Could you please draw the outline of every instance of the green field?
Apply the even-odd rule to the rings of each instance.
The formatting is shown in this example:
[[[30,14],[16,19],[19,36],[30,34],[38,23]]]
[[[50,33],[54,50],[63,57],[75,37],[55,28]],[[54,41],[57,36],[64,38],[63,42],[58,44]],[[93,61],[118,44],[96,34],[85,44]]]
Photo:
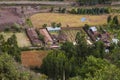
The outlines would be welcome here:
[[[15,33],[15,34],[17,38],[18,46],[21,47],[27,47],[31,46],[31,44],[27,36],[24,32],[19,32],[21,33]],[[12,32],[1,32],[0,34],[2,34],[4,36],[5,40],[6,40],[11,37],[14,33]]]

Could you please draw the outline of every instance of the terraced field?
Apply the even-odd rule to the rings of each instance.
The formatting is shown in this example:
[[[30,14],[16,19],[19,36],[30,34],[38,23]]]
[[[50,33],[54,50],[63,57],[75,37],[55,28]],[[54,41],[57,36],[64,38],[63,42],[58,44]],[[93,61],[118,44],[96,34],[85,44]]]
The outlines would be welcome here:
[[[66,36],[67,34],[67,40],[71,42],[75,42],[75,40],[77,32],[80,32],[80,30],[63,30],[63,32]]]

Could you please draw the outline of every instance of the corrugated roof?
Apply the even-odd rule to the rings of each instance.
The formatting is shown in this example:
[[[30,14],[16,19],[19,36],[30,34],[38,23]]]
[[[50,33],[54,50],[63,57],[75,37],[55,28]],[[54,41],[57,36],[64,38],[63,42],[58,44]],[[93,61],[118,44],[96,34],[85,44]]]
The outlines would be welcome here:
[[[90,28],[93,32],[98,30],[97,29],[94,25],[94,27],[90,27]]]
[[[53,41],[50,35],[46,29],[40,29],[39,32],[40,30],[40,34],[42,34],[45,38],[45,42],[49,42],[47,41],[53,42]]]
[[[27,34],[29,38],[32,43],[32,44],[37,45],[41,44],[41,41],[40,41],[36,32],[34,28],[28,28],[26,29],[27,33]]]
[[[58,31],[62,29],[59,27],[54,27],[56,28],[51,27],[47,27],[47,30],[50,31]]]
[[[112,39],[113,43],[116,43],[117,44],[119,40],[120,39],[116,39],[114,38]]]

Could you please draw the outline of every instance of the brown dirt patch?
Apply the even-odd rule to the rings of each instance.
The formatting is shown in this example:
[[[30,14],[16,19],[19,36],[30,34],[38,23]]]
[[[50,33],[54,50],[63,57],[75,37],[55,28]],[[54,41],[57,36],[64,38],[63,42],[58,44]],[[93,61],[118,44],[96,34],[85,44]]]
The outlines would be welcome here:
[[[22,21],[20,17],[8,9],[0,9],[0,30],[4,30],[4,29],[9,27],[7,26],[10,26],[14,24],[15,23],[20,23]]]
[[[21,56],[22,64],[23,66],[28,67],[40,67],[42,64],[43,59],[47,56],[47,51],[23,51]]]

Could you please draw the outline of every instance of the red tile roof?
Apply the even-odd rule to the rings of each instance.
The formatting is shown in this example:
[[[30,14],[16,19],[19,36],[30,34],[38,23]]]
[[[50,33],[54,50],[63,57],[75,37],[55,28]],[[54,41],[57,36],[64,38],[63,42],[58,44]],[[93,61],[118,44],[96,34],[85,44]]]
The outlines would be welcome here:
[[[40,34],[42,34],[44,36],[46,44],[48,42],[53,42],[53,40],[48,31],[46,30],[48,29],[41,29],[39,30]]]
[[[41,41],[40,41],[38,36],[34,28],[27,28],[26,31],[28,36],[30,40],[33,45],[40,45],[41,43]]]

